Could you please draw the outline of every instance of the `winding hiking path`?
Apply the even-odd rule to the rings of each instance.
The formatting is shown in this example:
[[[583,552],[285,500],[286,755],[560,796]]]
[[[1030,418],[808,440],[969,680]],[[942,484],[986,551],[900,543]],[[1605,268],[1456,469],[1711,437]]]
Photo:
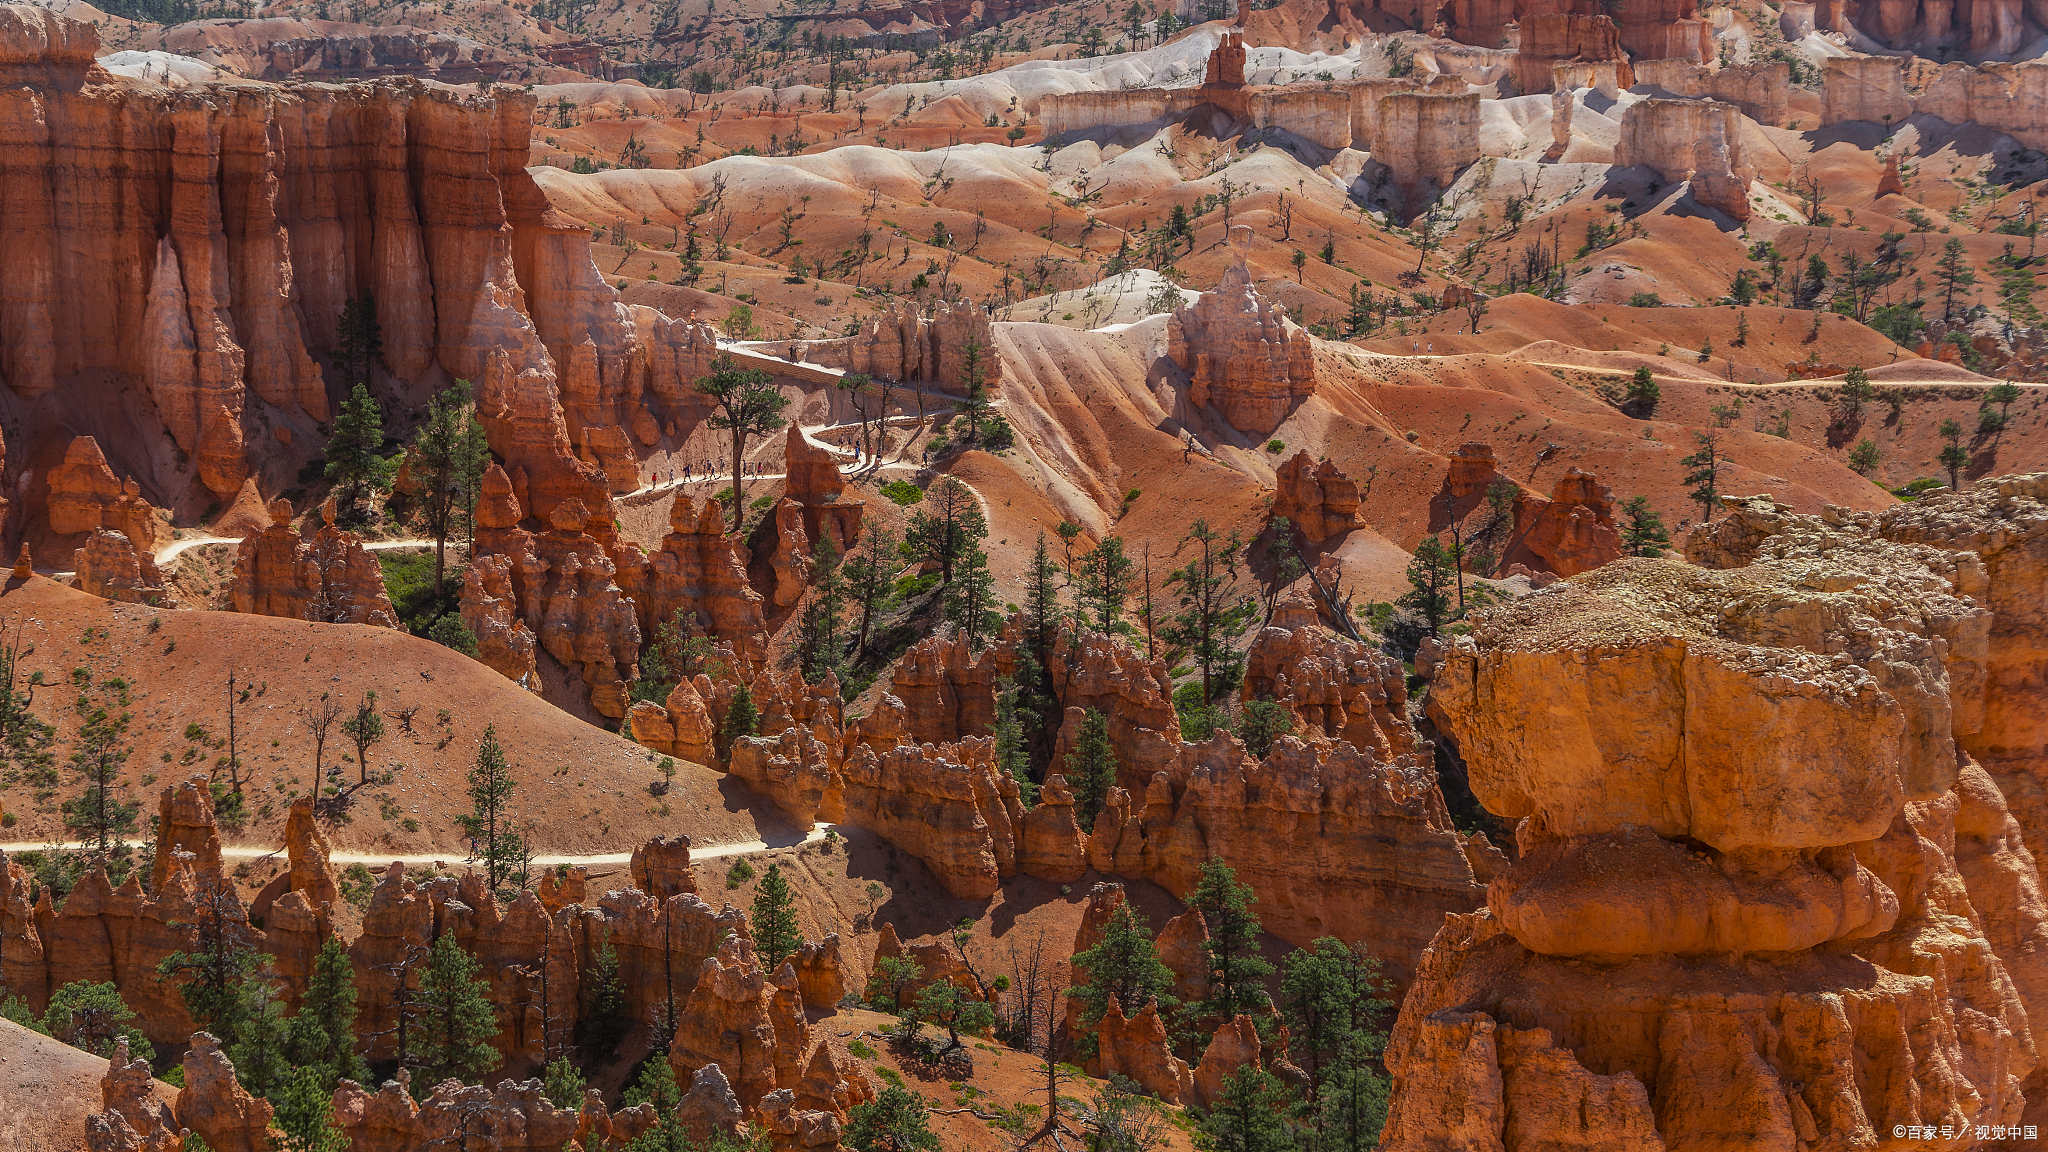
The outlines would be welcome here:
[[[807,846],[822,842],[835,825],[819,824],[801,837],[779,837],[775,840],[749,840],[691,848],[692,862],[796,846]],[[329,853],[329,864],[353,864],[385,865],[395,861],[409,865],[438,865],[468,863],[454,859],[451,853],[429,854],[394,854],[348,851],[333,851]],[[534,866],[628,864],[632,856],[627,852],[573,855],[546,855],[533,857]],[[76,842],[54,843],[15,842],[0,844],[0,852],[11,854],[34,851],[65,850],[72,851],[83,850],[85,846]],[[226,844],[221,850],[223,858],[262,859],[281,855],[285,849]],[[140,849],[151,845],[153,840],[128,840],[129,846]]]

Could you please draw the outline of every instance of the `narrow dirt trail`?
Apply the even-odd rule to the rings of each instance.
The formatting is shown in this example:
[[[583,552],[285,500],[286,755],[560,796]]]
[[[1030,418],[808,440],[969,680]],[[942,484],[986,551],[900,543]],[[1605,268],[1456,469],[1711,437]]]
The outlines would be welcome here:
[[[774,840],[749,840],[691,848],[692,862],[789,847],[808,846],[823,842],[834,825],[819,824],[799,838],[794,835]],[[430,854],[391,854],[351,851],[334,851],[329,854],[330,864],[358,863],[380,865],[395,862],[426,865],[469,863],[452,857],[452,853]],[[628,852],[535,856],[531,863],[536,866],[629,864],[632,853]],[[0,843],[0,852],[11,854],[34,851],[63,850],[83,850],[84,844],[70,842],[55,844],[27,842]],[[222,858],[263,859],[281,855],[285,849],[237,845],[222,847]],[[129,846],[139,849],[153,844],[151,840],[128,840]]]

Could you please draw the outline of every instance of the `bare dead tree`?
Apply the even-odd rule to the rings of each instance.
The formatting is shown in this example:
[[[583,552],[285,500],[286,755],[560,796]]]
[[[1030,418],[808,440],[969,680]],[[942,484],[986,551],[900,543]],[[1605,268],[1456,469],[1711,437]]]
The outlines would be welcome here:
[[[343,714],[344,710],[338,701],[333,700],[330,693],[324,693],[318,702],[301,710],[315,743],[315,780],[324,779],[324,747],[335,724]]]

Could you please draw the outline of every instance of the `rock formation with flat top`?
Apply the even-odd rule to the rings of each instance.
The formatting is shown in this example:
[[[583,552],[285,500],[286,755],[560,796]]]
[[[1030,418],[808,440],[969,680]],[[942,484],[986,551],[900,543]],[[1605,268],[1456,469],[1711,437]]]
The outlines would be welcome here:
[[[1429,711],[1466,760],[1472,792],[1492,811],[1518,821],[1519,858],[1493,878],[1484,910],[1450,917],[1425,954],[1388,1048],[1395,1090],[1383,1146],[1437,1149],[1448,1139],[1497,1147],[1873,1147],[1905,1121],[1963,1131],[2017,1122],[2035,1062],[2030,1024],[2048,1004],[2047,923],[2037,865],[1993,775],[1985,770],[2002,660],[2042,650],[2039,579],[2002,606],[1986,556],[2019,557],[2048,535],[2047,478],[1984,481],[1968,494],[1876,513],[1797,515],[1765,498],[1732,500],[1732,515],[1695,533],[1687,549],[1719,570],[1660,560],[1622,560],[1487,615],[1450,646],[1436,674]]]
[[[1304,543],[1317,544],[1365,523],[1358,512],[1360,499],[1357,485],[1330,460],[1318,462],[1304,449],[1284,463],[1276,475],[1276,489],[1271,510],[1272,518],[1286,518],[1299,530]]]
[[[1742,112],[1733,105],[1709,100],[1648,99],[1629,105],[1621,118],[1621,135],[1615,147],[1615,164],[1620,167],[1643,165],[1654,169],[1668,182],[1690,181],[1691,195],[1699,204],[1717,209],[1740,223],[1750,217],[1749,188],[1757,173],[1744,157],[1741,128]]]

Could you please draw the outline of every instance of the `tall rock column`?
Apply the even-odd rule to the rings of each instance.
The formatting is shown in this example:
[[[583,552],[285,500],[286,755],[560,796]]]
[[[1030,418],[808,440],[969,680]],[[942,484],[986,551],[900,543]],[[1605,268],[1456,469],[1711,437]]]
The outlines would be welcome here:
[[[1299,401],[1315,392],[1316,376],[1309,335],[1255,289],[1247,263],[1253,234],[1247,225],[1235,225],[1229,233],[1233,262],[1215,291],[1202,294],[1194,304],[1174,311],[1168,325],[1168,355],[1191,376],[1189,396],[1198,406],[1214,408],[1224,420],[1241,431],[1263,436],[1277,428]]]

